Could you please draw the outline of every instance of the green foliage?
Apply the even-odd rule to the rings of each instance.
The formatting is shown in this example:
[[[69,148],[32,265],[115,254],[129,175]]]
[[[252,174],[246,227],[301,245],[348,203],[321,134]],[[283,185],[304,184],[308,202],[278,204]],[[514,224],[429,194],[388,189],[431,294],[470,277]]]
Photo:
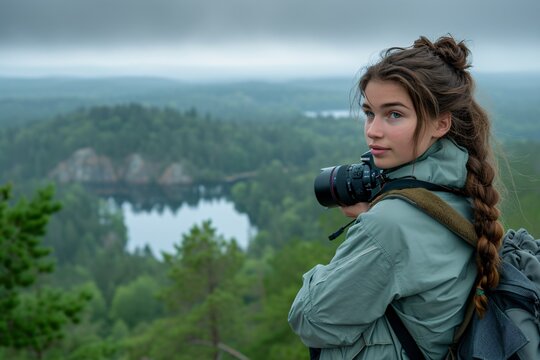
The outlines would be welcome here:
[[[222,237],[217,235],[210,222],[206,221],[200,226],[194,226],[188,234],[184,235],[181,244],[175,246],[176,254],[164,254],[166,263],[170,266],[169,273],[171,284],[164,293],[165,300],[173,314],[179,314],[181,319],[182,336],[175,341],[181,342],[184,356],[192,356],[205,358],[204,354],[217,354],[223,345],[235,347],[241,342],[243,330],[240,318],[242,303],[240,296],[242,289],[238,277],[244,261],[244,255],[234,240],[227,241]]]
[[[110,337],[113,341],[120,341],[128,337],[130,333],[130,330],[123,320],[117,320],[111,328]]]
[[[53,201],[53,188],[49,187],[38,190],[35,196],[29,201],[21,199],[14,204],[10,204],[11,196],[11,186],[3,186],[0,191],[0,346],[11,348],[32,350],[38,358],[56,341],[64,336],[65,324],[79,322],[82,310],[92,295],[84,291],[67,293],[49,288],[31,287],[38,279],[39,275],[53,272],[54,264],[47,257],[51,250],[40,245],[50,216],[60,209],[60,205]]]
[[[47,233],[45,237],[45,244],[55,249],[55,255],[60,266],[71,264],[87,265],[90,260],[96,257],[98,252],[107,249],[111,251],[122,252],[127,244],[127,235],[121,212],[111,206],[104,200],[100,200],[77,183],[62,188],[58,195],[62,205],[62,210],[52,219]]]
[[[33,284],[40,274],[53,272],[54,264],[47,257],[51,250],[40,245],[40,237],[44,235],[46,225],[50,216],[61,208],[58,204],[53,202],[53,188],[41,189],[30,202],[22,199],[14,205],[10,205],[11,195],[11,186],[0,187],[0,296],[0,308],[8,312],[17,306],[18,291]]]
[[[86,307],[85,315],[88,317],[89,321],[93,321],[97,322],[101,321],[107,317],[107,305],[103,296],[100,290],[97,286],[95,282],[89,281],[79,286],[79,287],[87,293],[91,295],[91,299],[89,303]]]
[[[96,360],[113,359],[117,358],[118,350],[118,345],[113,342],[109,341],[94,341],[82,345],[66,357],[66,360]]]
[[[199,353],[194,356],[193,351],[186,351],[186,344],[181,340],[185,338],[187,332],[189,332],[189,327],[182,316],[167,316],[166,318],[158,319],[143,331],[131,337],[124,343],[124,347],[127,359],[144,359],[142,358],[157,359],[186,360],[196,358],[205,360],[206,353]]]
[[[126,324],[130,329],[136,325],[143,322],[149,322],[162,315],[163,311],[163,307],[157,297],[161,286],[151,277],[147,275],[142,275],[133,281],[125,285],[121,285],[116,288],[114,296],[112,300],[111,309],[111,317],[119,320]]]
[[[249,353],[256,359],[298,359],[307,358],[308,353],[306,348],[291,330],[287,321],[287,315],[295,296],[302,284],[302,275],[309,269],[319,263],[327,263],[331,258],[335,249],[319,242],[296,241],[288,244],[279,251],[272,254],[265,260],[267,264],[264,274],[264,296],[261,300],[263,310],[254,314],[256,327],[255,334]]]
[[[42,289],[34,293],[24,294],[19,297],[19,301],[16,307],[3,316],[3,321],[7,325],[2,332],[2,345],[22,349],[28,349],[34,351],[38,356],[56,342],[64,337],[64,327],[69,323],[76,323],[80,321],[80,314],[90,298],[90,294],[83,291],[75,293],[65,293],[59,290]]]

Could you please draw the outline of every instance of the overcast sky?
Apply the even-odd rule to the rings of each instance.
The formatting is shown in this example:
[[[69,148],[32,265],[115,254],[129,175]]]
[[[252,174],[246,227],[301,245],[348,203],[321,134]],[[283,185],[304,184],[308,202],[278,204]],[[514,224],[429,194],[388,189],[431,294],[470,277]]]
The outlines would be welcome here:
[[[420,34],[433,38],[449,33],[460,39],[465,39],[473,52],[473,66],[476,71],[540,71],[540,0],[393,0],[305,0],[0,0],[0,76],[64,75],[155,75],[191,79],[250,77],[269,78],[319,76],[352,76],[363,66],[375,60],[380,50],[392,46],[409,46]]]

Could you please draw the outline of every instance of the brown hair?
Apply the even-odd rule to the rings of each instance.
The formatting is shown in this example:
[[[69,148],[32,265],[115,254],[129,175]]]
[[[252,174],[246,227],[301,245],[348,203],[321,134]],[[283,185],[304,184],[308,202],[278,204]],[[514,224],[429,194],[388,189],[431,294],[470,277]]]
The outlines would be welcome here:
[[[495,176],[497,172],[494,158],[490,143],[490,121],[486,112],[474,99],[475,82],[468,70],[470,66],[467,59],[471,53],[463,41],[457,43],[452,36],[444,36],[433,42],[422,36],[409,48],[390,48],[383,53],[379,62],[367,68],[359,82],[359,94],[363,97],[367,84],[372,80],[393,81],[399,83],[408,93],[414,105],[417,114],[418,122],[414,135],[415,144],[426,125],[427,121],[438,118],[441,114],[450,113],[452,122],[449,132],[445,135],[467,150],[469,154],[467,165],[468,175],[463,193],[473,199],[474,224],[478,239],[476,258],[478,274],[476,287],[480,290],[475,298],[477,312],[482,316],[486,310],[487,300],[483,290],[495,287],[499,280],[499,268],[500,261],[498,252],[503,234],[503,228],[498,220],[500,213],[497,207],[500,196],[494,185]]]

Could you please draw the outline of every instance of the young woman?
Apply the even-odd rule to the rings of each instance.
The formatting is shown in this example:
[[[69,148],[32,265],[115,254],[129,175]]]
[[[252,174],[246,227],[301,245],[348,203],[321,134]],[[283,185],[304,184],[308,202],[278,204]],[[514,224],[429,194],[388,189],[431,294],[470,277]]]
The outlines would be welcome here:
[[[483,290],[495,286],[498,281],[498,250],[503,233],[497,208],[499,196],[493,184],[496,172],[490,145],[490,123],[487,115],[474,98],[474,82],[468,70],[469,51],[465,44],[447,36],[432,42],[421,36],[410,48],[392,48],[386,51],[379,62],[367,68],[359,82],[361,106],[365,114],[365,138],[378,168],[383,169],[389,178],[411,177],[456,189],[461,193],[441,192],[436,193],[473,223],[479,240],[476,250],[435,220],[412,205],[398,199],[387,199],[370,208],[366,202],[341,209],[345,214],[357,218],[329,265],[318,265],[305,274],[303,284],[289,312],[289,324],[307,346],[321,349],[320,359],[407,359],[406,354],[385,317],[385,310],[390,303],[427,359],[443,359],[447,353],[457,327],[461,324],[471,289],[477,287],[475,299],[477,313],[483,314],[487,303]]]

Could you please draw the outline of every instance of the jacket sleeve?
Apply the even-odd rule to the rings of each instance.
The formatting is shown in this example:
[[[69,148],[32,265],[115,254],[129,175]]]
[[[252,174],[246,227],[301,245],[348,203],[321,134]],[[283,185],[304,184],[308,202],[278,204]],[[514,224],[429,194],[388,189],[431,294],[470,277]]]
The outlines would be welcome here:
[[[290,310],[288,319],[293,331],[299,335],[305,345],[310,347],[323,348],[353,345],[370,325],[384,314],[387,306],[398,292],[396,287],[392,261],[384,250],[375,240],[363,224],[361,216],[358,221],[349,231],[346,239],[338,248],[334,257],[327,266],[318,265],[303,275],[303,285],[296,297]]]

